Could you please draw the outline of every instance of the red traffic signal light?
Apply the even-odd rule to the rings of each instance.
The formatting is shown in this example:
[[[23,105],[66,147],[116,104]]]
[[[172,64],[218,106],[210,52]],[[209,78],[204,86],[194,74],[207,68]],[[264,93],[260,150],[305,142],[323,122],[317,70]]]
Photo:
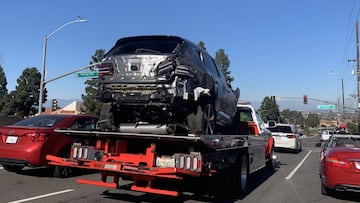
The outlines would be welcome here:
[[[305,96],[304,94],[303,99],[304,104],[307,104],[308,102],[308,98],[306,94]]]

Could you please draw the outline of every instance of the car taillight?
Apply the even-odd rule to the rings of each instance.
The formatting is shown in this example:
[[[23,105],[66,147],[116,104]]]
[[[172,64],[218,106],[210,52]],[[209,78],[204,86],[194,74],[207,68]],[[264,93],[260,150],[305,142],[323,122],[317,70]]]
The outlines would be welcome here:
[[[286,136],[288,137],[286,138],[296,138],[296,135],[292,134],[290,134]]]
[[[98,68],[99,76],[99,77],[104,76],[112,75],[114,71],[112,70],[114,70],[112,64],[110,63],[102,63],[104,64],[100,64],[97,68]]]
[[[46,133],[35,132],[33,133],[29,133],[25,135],[30,138],[32,141],[33,142],[44,141],[46,138],[48,134]]]
[[[348,168],[350,167],[350,163],[348,161],[337,159],[339,158],[333,157],[325,157],[326,162],[327,162],[333,165],[334,166],[338,166],[344,168]]]

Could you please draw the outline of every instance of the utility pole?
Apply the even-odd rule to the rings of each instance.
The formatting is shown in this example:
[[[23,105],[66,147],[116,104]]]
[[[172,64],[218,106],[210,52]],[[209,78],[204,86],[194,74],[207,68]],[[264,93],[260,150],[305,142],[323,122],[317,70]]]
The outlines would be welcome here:
[[[342,119],[345,120],[345,105],[344,90],[344,85],[343,78],[341,78],[342,88]]]
[[[358,100],[357,109],[357,117],[358,117],[357,121],[358,129],[358,133],[360,133],[360,71],[359,54],[359,44],[358,27],[358,21],[356,21],[356,61],[357,69],[356,67],[357,79],[357,96]]]

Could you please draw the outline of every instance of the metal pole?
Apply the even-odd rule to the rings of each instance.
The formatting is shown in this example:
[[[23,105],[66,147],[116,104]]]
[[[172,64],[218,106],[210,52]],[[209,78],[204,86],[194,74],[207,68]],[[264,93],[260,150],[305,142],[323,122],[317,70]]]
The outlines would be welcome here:
[[[78,15],[77,20],[75,20],[71,21],[64,24],[48,35],[44,37],[43,52],[42,68],[41,75],[39,93],[39,99],[38,104],[39,102],[38,109],[38,114],[40,115],[42,114],[43,98],[45,82],[45,69],[46,59],[46,55],[47,39],[49,38],[57,32],[64,28],[65,27],[71,24],[81,22],[87,22],[87,20],[85,20],[81,19]]]
[[[359,53],[359,45],[358,28],[358,21],[356,21],[356,63],[357,67],[356,71],[357,75],[357,95],[358,99],[357,112],[357,117],[358,117],[357,121],[358,129],[358,133],[360,133],[360,76],[359,72],[360,72]]]
[[[40,84],[39,97],[39,101],[38,114],[41,115],[42,113],[43,95],[44,87],[45,73],[45,69],[46,53],[47,42],[47,38],[46,36],[44,37],[43,52],[42,66],[41,77]]]
[[[341,78],[342,88],[342,118],[344,121],[345,117],[345,105],[344,90],[344,85],[343,78]]]

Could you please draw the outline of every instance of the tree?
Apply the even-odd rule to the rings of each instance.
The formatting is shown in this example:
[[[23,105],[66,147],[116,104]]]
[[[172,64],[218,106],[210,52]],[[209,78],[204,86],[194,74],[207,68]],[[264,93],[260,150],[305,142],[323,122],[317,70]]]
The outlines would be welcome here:
[[[206,50],[205,43],[202,41],[201,40],[198,44],[198,46],[199,46],[205,50]]]
[[[5,74],[1,65],[0,66],[0,98],[7,94],[8,92],[7,87],[6,89],[7,83],[7,82]]]
[[[93,115],[97,115],[99,116],[101,110],[102,104],[102,102],[97,101],[97,97],[96,99],[98,88],[98,78],[91,78],[93,79],[86,80],[85,83],[86,87],[85,88],[86,95],[83,94],[82,96],[84,109],[83,110],[88,114]],[[92,61],[90,61],[90,64],[97,63],[101,61],[101,59],[103,59],[105,54],[105,50],[103,49],[97,49],[92,57]]]
[[[307,119],[306,117],[306,121],[305,121],[307,125],[311,127],[315,127],[319,125],[320,123],[320,118],[318,114],[314,113],[309,113]]]
[[[226,54],[225,53],[224,49],[219,49],[216,53],[215,59],[223,72],[228,83],[230,84],[234,79],[234,78],[230,76],[231,72],[229,69],[230,64],[230,60],[228,59],[228,55]]]
[[[285,109],[280,113],[281,117],[281,121],[287,123],[296,125],[301,124],[303,124],[304,118],[301,112],[295,111],[293,111],[289,109]]]
[[[280,117],[279,108],[275,100],[273,100],[269,97],[265,97],[262,102],[259,110],[261,114],[263,120],[266,122],[270,120],[279,121]]]
[[[0,66],[0,113],[5,103],[4,98],[8,93],[8,91],[6,87],[7,86],[7,82],[5,74],[1,65]]]
[[[40,74],[35,67],[31,67],[33,68],[27,68],[23,71],[21,76],[17,79],[17,85],[14,93],[11,95],[10,100],[14,102],[16,106],[15,113],[17,115],[22,116],[26,116],[31,115],[35,113],[33,108],[32,109],[33,105],[38,102],[36,102],[39,95],[39,91],[40,81],[41,75]]]

